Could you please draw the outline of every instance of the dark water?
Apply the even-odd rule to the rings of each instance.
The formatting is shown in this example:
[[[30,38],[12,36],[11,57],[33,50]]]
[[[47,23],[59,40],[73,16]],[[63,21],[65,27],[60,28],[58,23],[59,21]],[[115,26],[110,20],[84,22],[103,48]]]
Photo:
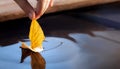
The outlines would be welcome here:
[[[46,68],[47,69],[120,69],[120,65],[119,67],[120,61],[120,42],[119,37],[120,39],[119,33],[120,35],[119,27],[114,25],[115,26],[109,26],[108,24],[110,20],[106,19],[106,21],[104,21],[104,25],[102,22],[96,21],[94,19],[98,17],[89,18],[86,14],[90,11],[95,11],[97,7],[92,7],[94,8],[86,8],[68,11],[45,15],[40,19],[38,20],[44,31],[46,37],[46,41],[44,43],[43,41],[43,46],[45,49],[45,51],[41,52],[42,55],[45,59],[47,63]],[[19,19],[0,23],[0,49],[0,69],[30,69],[30,58],[27,58],[23,64],[19,63],[21,52],[20,48],[18,47],[22,44],[18,41],[23,41],[30,45],[28,38],[30,23],[31,21],[27,18],[22,18],[24,19]],[[116,21],[113,21],[112,24],[116,24]],[[106,7],[106,5],[104,5],[100,7]],[[116,11],[112,12],[115,13]],[[101,19],[100,17],[99,20]]]

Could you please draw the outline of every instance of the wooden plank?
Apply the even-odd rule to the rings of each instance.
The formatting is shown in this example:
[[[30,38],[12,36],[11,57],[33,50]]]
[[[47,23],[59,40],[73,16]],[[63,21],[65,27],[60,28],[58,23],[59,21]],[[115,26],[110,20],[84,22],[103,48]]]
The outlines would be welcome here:
[[[120,1],[118,0],[93,0],[95,1],[91,0],[68,0],[70,1],[66,0],[55,0],[54,2],[54,6],[53,7],[48,9],[46,12],[46,13],[50,13],[59,11],[71,9],[83,7],[88,6],[99,4],[101,4],[113,2]],[[0,15],[0,22],[3,21],[14,19],[19,18],[25,17],[25,14],[19,6],[12,0],[6,0],[8,1],[4,0],[1,0],[0,3],[0,10],[1,8]],[[36,3],[36,1],[34,0],[29,0],[31,4],[35,7]]]

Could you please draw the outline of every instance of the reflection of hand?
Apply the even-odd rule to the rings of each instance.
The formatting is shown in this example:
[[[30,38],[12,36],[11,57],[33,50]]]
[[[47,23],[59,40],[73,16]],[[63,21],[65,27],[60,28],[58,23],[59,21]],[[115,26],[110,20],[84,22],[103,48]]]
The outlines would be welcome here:
[[[35,9],[33,8],[27,0],[14,0],[23,10],[28,16],[30,19],[34,19],[33,18],[37,19],[41,17],[47,9],[53,5],[53,0],[37,0],[37,5]]]

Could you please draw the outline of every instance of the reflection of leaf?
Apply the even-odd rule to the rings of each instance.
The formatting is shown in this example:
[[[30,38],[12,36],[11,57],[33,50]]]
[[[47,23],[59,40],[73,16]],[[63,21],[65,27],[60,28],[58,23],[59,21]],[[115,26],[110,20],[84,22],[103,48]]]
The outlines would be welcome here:
[[[31,55],[31,63],[32,69],[45,69],[45,65],[46,63],[43,57],[37,52],[32,52]]]
[[[20,47],[22,50],[21,63],[24,62],[24,59],[29,56],[31,56],[31,65],[32,69],[45,69],[45,65],[46,63],[44,59],[41,55],[40,53],[32,51],[24,42],[22,42],[22,46]]]
[[[31,56],[31,65],[32,69],[45,69],[45,65],[46,63],[44,59],[39,52],[42,50],[43,50],[42,45],[42,43],[45,38],[44,34],[41,28],[38,23],[35,19],[33,19],[31,25],[29,34],[29,38],[31,42],[31,44],[30,48],[23,42],[22,41],[22,46],[20,47],[22,50],[21,63],[24,62],[24,59],[29,56]],[[39,49],[41,50],[38,50]]]
[[[32,52],[24,42],[22,42],[22,46],[20,47],[22,51],[21,62],[20,60],[21,63],[24,62],[24,59],[32,54],[30,53]]]
[[[45,38],[44,34],[41,27],[40,26],[38,22],[34,19],[33,18],[31,25],[29,34],[29,38],[31,42],[31,47],[35,52],[36,50],[36,48],[40,49],[44,49],[42,47],[42,43]]]

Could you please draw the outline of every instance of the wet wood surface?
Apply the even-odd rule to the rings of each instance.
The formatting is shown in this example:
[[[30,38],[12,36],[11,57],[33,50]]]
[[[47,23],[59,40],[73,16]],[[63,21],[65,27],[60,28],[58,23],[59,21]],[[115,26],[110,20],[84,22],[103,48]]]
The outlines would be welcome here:
[[[46,12],[46,13],[50,13],[59,11],[73,9],[83,7],[90,6],[94,5],[107,3],[116,2],[118,1],[119,3],[119,0],[102,0],[104,1],[100,0],[93,0],[95,1],[91,0],[68,0],[70,1],[66,0],[54,0],[54,6],[53,7],[48,9]],[[19,6],[13,1],[15,0],[6,0],[8,1],[4,0],[0,0],[0,10],[1,8],[0,15],[0,21],[13,20],[14,19],[21,18],[26,16]],[[34,8],[36,4],[36,1],[34,0],[29,0],[29,1]]]

